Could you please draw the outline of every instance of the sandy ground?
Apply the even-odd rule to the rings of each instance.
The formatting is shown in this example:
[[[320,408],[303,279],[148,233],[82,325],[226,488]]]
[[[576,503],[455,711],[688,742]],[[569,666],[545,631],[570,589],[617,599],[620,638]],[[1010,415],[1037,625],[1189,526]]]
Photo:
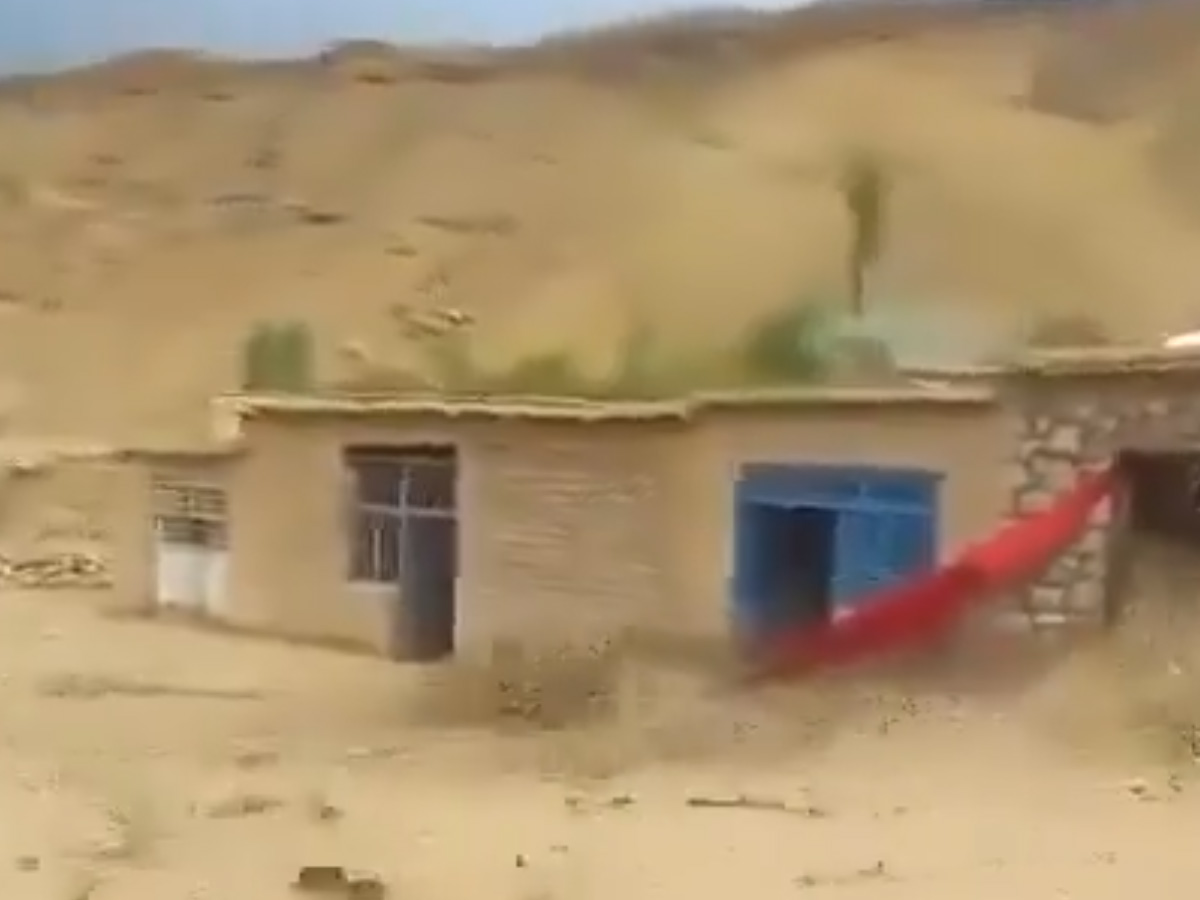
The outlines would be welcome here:
[[[418,714],[425,675],[384,662],[149,623],[99,617],[86,602],[45,594],[39,597],[5,596],[0,604],[0,848],[0,893],[29,900],[286,897],[301,865],[341,865],[379,875],[397,896],[433,899],[483,895],[529,900],[588,897],[665,897],[1010,898],[1191,897],[1200,866],[1190,844],[1200,801],[1187,770],[1169,769],[1148,752],[1100,752],[1113,736],[1065,743],[1030,712],[1027,689],[964,694],[870,688],[865,681],[741,695],[681,674],[655,676],[658,693],[611,723],[555,733],[503,733],[493,728],[434,728]]]
[[[237,344],[261,318],[305,318],[317,331],[322,379],[346,378],[363,361],[403,369],[420,363],[396,333],[397,306],[469,310],[486,365],[564,349],[591,371],[611,366],[631,323],[648,321],[668,351],[719,342],[763,312],[800,298],[839,296],[848,225],[836,186],[849,154],[869,152],[895,183],[874,308],[939,346],[983,350],[1049,313],[1083,313],[1130,340],[1196,325],[1197,217],[1183,178],[1195,168],[1193,106],[1175,90],[1200,56],[1200,30],[1171,26],[1173,71],[1093,92],[1129,101],[1121,117],[1090,122],[1030,103],[1030,87],[1056,34],[1041,22],[820,46],[798,32],[797,48],[684,85],[650,74],[657,54],[633,53],[639,77],[607,82],[564,62],[469,78],[368,46],[328,64],[237,65],[153,56],[137,78],[117,65],[0,89],[0,422],[19,435],[71,436],[100,443],[200,437],[210,395],[238,386]],[[639,660],[623,675],[613,717],[549,733],[523,730],[471,706],[465,680],[345,655],[97,615],[84,597],[2,595],[0,612],[0,896],[34,900],[151,900],[284,897],[302,865],[340,865],[378,874],[398,897],[455,900],[481,894],[531,900],[623,897],[1052,898],[1192,897],[1200,865],[1188,842],[1200,803],[1188,749],[1200,744],[1200,670],[1157,652],[1139,655],[1136,678],[1105,653],[1039,679],[847,680],[753,693],[733,690],[712,673]],[[38,519],[42,497],[8,495],[8,517],[40,533],[72,524]],[[82,522],[100,488],[66,484]],[[968,673],[998,662],[992,657],[956,659]]]

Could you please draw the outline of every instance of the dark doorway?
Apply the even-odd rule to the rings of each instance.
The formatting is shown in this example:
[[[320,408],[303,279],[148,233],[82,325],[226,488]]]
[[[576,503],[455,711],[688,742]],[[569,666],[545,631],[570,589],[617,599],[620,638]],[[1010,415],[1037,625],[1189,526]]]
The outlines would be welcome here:
[[[828,509],[805,506],[790,507],[758,502],[746,502],[741,511],[741,530],[746,542],[743,561],[744,576],[739,599],[745,624],[760,633],[790,626],[819,624],[831,617],[836,513]]]
[[[435,661],[453,654],[456,619],[455,591],[457,578],[457,522],[452,515],[413,515],[407,522],[402,534],[401,598],[403,604],[400,615],[393,619],[400,631],[392,637],[397,652],[415,661]]]
[[[1128,492],[1127,525],[1134,531],[1168,540],[1192,544],[1200,548],[1200,452],[1167,452],[1127,451],[1121,455],[1121,470]]]
[[[1181,615],[1191,620],[1200,610],[1195,598],[1200,597],[1200,453],[1187,450],[1127,450],[1118,457],[1119,483],[1114,496],[1106,556],[1104,599],[1106,620],[1111,624],[1135,615],[1144,622],[1156,618],[1179,625],[1188,633],[1192,633],[1178,619]]]
[[[453,654],[456,620],[457,548],[457,455],[454,447],[426,447],[410,453],[405,462],[403,493],[403,520],[401,528],[400,607],[394,621],[393,641],[397,654],[414,661],[428,662],[442,659]]]
[[[351,577],[357,581],[392,586],[394,593],[390,607],[388,642],[394,658],[422,662],[440,660],[454,653],[458,562],[457,494],[458,458],[454,447],[424,445],[401,447],[355,447],[345,453],[354,491],[352,566]]]

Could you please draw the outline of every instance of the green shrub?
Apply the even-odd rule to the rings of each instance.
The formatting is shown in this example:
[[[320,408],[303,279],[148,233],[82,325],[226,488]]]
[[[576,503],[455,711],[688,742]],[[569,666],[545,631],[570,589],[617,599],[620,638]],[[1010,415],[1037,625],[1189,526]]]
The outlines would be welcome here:
[[[276,340],[276,369],[277,389],[297,393],[310,393],[316,389],[316,348],[312,330],[305,322],[292,321],[278,325]]]
[[[242,365],[242,387],[250,391],[270,391],[294,393],[309,393],[316,389],[316,360],[315,343],[311,329],[306,323],[295,321],[276,323],[258,323],[243,344]]]
[[[273,330],[269,324],[261,323],[254,326],[248,337],[243,341],[241,359],[241,387],[247,391],[257,391],[269,389],[271,378],[271,350]]]
[[[757,323],[749,332],[742,353],[743,370],[754,380],[782,383],[805,383],[819,380],[827,375],[834,361],[833,356],[836,340],[832,319],[825,308],[817,304],[801,302],[770,314]]]

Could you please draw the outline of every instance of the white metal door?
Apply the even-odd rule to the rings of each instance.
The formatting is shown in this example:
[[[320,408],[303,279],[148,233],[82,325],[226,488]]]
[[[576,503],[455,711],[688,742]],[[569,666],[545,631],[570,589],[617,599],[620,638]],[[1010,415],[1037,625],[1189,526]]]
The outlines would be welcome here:
[[[156,544],[157,590],[157,600],[159,605],[164,608],[200,611],[204,609],[207,592],[207,568],[206,551],[202,548],[165,540],[160,536]]]
[[[208,615],[219,615],[223,612],[228,562],[224,492],[219,486],[183,482],[170,479],[157,479],[154,486],[155,510],[155,547],[157,578],[157,602],[160,607]]]
[[[207,548],[202,551],[204,555],[203,568],[203,611],[207,614],[219,618],[225,611],[225,596],[229,557],[228,551],[220,548]]]

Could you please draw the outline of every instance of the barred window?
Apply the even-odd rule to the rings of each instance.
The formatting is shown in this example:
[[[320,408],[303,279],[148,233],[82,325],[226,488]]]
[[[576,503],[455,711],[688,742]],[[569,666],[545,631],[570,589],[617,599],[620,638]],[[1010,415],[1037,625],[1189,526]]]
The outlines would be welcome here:
[[[185,482],[170,478],[155,478],[152,488],[153,496],[153,516],[158,539],[163,543],[222,550],[228,543],[227,504],[225,490],[212,484]]]
[[[398,448],[350,448],[345,453],[347,524],[349,547],[349,578],[356,582],[396,584],[402,575],[405,532],[414,518],[425,516],[452,516],[456,497],[456,460],[453,448],[425,447]]]
[[[356,581],[396,583],[400,575],[401,537],[403,522],[399,513],[360,508],[351,519],[351,579]]]

